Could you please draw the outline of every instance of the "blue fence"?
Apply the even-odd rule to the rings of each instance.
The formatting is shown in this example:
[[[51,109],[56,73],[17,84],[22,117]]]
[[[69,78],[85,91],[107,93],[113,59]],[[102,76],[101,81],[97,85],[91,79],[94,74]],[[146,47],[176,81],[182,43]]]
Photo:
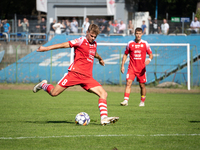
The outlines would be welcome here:
[[[27,83],[33,82],[34,83],[39,81],[45,79],[54,83],[58,82],[62,76],[66,73],[68,68],[70,64],[71,49],[59,49],[55,50],[41,53],[35,51],[31,53],[9,66],[1,70],[0,71],[0,82],[5,82],[14,83],[18,82]],[[168,81],[172,81],[181,84],[187,84],[187,58],[186,47],[178,47],[156,46],[152,47],[154,58],[147,67],[147,74],[148,84],[157,82],[160,83]],[[125,84],[126,74],[121,74],[120,71],[121,64],[120,63],[126,46],[98,46],[97,49],[98,52],[102,57],[106,63],[104,67],[98,64],[96,59],[94,63],[93,73],[93,77],[98,81],[103,84]],[[194,61],[191,66],[191,84],[196,85],[200,85],[200,67],[199,62],[200,49],[199,36],[175,36],[153,35],[144,36],[142,38],[150,43],[190,43],[191,57]],[[99,43],[126,43],[129,41],[134,39],[134,36],[120,36],[110,37],[98,36],[97,41]],[[77,36],[57,35],[50,41],[43,46],[45,46],[65,42],[79,37],[81,36]],[[128,66],[128,61],[125,65],[126,71]],[[173,70],[177,70],[174,73]]]

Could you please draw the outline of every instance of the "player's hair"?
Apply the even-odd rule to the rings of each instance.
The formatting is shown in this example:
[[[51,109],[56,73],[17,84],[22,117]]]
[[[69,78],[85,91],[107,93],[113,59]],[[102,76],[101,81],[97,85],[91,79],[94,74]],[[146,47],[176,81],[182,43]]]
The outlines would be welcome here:
[[[95,34],[98,35],[100,32],[98,25],[94,24],[90,24],[90,26],[88,28],[88,32],[90,32],[90,31]]]
[[[135,29],[135,33],[138,32],[142,32],[142,28],[138,27]]]

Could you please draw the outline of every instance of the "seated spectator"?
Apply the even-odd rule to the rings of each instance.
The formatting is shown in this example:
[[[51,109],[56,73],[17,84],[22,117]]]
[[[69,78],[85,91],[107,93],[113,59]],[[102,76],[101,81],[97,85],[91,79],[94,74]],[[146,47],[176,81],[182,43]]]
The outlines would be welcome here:
[[[50,25],[49,40],[50,41],[54,36],[55,30],[54,30],[53,26],[56,22],[55,18],[52,23]]]
[[[8,34],[9,33],[10,33],[11,28],[9,23],[7,23],[7,19],[4,20],[3,19],[0,25],[0,27],[3,27],[4,29],[4,31],[3,32]]]
[[[119,34],[125,33],[126,28],[126,24],[124,23],[122,22],[124,21],[120,21],[120,24],[118,24],[118,33],[121,33]]]
[[[142,21],[142,27],[141,25],[143,35],[146,34],[146,29],[147,27],[145,23],[145,20]]]
[[[62,28],[64,27],[61,23],[61,21],[58,21],[58,23],[56,23],[53,25],[53,29],[54,29],[56,34],[61,34],[62,32]]]
[[[73,20],[70,25],[71,25],[71,32],[74,33],[78,33],[78,23],[74,17]]]
[[[108,34],[108,29],[107,31],[108,24],[106,20],[104,19],[103,18],[102,23],[101,33]]]
[[[86,35],[86,31],[87,31],[90,24],[89,22],[89,18],[85,18],[85,20],[82,26],[82,33],[85,33]]]
[[[194,21],[191,22],[190,26],[192,30],[191,33],[195,33],[195,34],[199,32],[200,25],[200,21],[199,23],[197,16],[196,18],[195,16]]]
[[[114,23],[112,24],[114,28],[114,33],[118,33],[118,25],[119,25],[117,20],[114,20]]]
[[[27,19],[25,18],[24,18],[22,23],[21,20],[18,20],[18,26],[21,27],[22,25],[22,32],[26,32],[25,33],[29,32],[29,28],[28,30],[29,26],[29,23]]]
[[[129,20],[128,28],[127,33],[129,35],[135,34],[134,33],[134,25],[132,24],[132,20]]]
[[[163,24],[161,26],[161,30],[162,34],[167,35],[169,31],[169,24],[168,24],[166,19],[163,19]]]
[[[112,21],[109,21],[108,23],[108,27],[107,28],[108,34],[114,34],[114,26],[112,25]]]

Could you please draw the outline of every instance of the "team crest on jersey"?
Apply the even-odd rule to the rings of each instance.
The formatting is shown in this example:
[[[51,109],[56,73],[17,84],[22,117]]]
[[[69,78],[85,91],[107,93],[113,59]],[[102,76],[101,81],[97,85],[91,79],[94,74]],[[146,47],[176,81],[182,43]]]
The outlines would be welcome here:
[[[141,47],[143,47],[143,44],[141,44]]]

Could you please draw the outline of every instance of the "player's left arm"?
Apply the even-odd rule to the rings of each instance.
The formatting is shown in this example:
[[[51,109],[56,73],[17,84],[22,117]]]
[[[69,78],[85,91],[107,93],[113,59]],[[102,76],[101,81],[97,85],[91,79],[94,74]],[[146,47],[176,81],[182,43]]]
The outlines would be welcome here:
[[[105,66],[105,64],[101,56],[96,52],[94,57],[98,59],[100,64],[103,66]]]
[[[146,43],[147,48],[147,52],[149,56],[149,58],[147,60],[146,58],[145,65],[148,65],[151,61],[153,59],[153,55],[150,47],[148,43]]]
[[[153,58],[153,54],[151,53],[150,52],[149,57],[145,62],[145,65],[148,65],[151,61]]]

